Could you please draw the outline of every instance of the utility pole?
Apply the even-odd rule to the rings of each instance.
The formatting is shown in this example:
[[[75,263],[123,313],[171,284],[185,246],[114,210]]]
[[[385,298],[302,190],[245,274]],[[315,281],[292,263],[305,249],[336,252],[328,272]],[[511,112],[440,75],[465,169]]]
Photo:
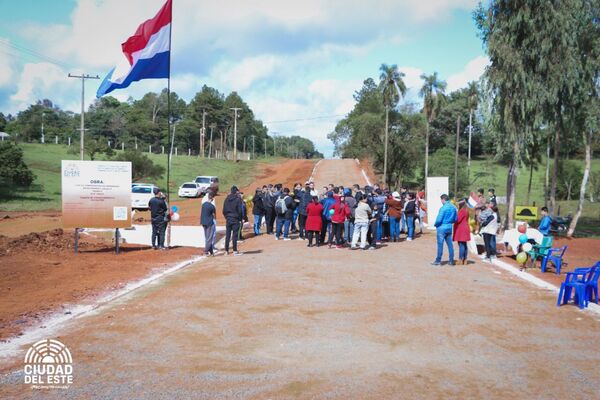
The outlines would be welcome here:
[[[45,113],[46,112],[42,111],[42,115],[41,132],[41,143],[43,144],[45,143],[44,128],[44,117]]]
[[[252,135],[252,159],[256,158],[255,157],[255,135]]]
[[[233,107],[235,108],[229,108],[234,111],[234,135],[233,152],[233,156],[234,162],[237,162],[237,112],[242,109],[241,108],[237,108]]]
[[[84,114],[85,110],[84,104],[85,94],[85,79],[100,79],[99,75],[93,76],[86,74],[76,75],[69,73],[67,77],[73,78],[77,78],[81,79],[82,88],[81,95],[81,109],[80,144],[80,159],[83,160],[84,158],[84,140],[85,122],[85,118]]]
[[[264,155],[266,159],[267,157],[267,139],[265,136],[264,141]]]
[[[456,143],[455,160],[454,182],[454,196],[457,196],[458,183],[457,178],[458,180],[458,164],[459,144],[460,124],[461,120],[461,116],[459,115],[457,119]]]
[[[203,109],[202,121],[202,125],[200,137],[200,150],[199,157],[201,153],[201,155],[203,159],[205,154],[204,150],[205,146],[204,140],[205,142],[205,135],[206,129],[205,127],[206,109]]]
[[[213,134],[214,124],[211,124],[210,129],[210,136],[209,149],[208,158],[211,159],[212,150]]]
[[[244,137],[243,146],[243,152],[246,153],[246,137]]]

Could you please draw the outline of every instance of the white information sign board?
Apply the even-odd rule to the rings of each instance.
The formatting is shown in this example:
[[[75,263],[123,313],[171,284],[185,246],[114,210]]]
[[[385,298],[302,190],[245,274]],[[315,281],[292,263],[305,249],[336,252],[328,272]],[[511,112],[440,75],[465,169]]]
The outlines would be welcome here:
[[[426,193],[427,207],[428,229],[435,229],[434,225],[440,209],[442,205],[440,198],[441,194],[448,194],[449,182],[448,177],[428,177],[426,181]]]
[[[131,162],[101,161],[84,161],[62,160],[61,172],[62,184],[62,215],[63,227],[68,228],[126,228],[131,227]]]

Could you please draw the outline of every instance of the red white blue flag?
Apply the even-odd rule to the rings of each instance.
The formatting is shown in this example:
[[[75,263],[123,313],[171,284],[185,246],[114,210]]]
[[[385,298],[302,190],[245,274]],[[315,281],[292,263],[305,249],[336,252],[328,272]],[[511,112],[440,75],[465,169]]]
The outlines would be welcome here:
[[[469,197],[467,200],[467,205],[471,208],[475,208],[477,205],[479,200],[477,196],[476,196],[474,192],[471,192]]]
[[[172,16],[172,0],[167,0],[155,17],[146,21],[139,26],[134,35],[127,39],[122,45],[122,50],[128,62],[123,66],[118,66],[112,69],[101,84],[97,92],[98,98],[116,89],[126,88],[133,82],[145,79],[154,79],[169,78],[170,72],[170,39]]]

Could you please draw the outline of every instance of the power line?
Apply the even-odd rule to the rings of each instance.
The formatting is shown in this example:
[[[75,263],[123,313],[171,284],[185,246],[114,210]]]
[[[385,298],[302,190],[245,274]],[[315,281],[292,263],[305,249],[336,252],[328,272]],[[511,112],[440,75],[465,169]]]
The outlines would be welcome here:
[[[336,115],[320,116],[316,117],[304,118],[287,120],[267,121],[262,123],[270,123],[270,124],[274,123],[278,123],[295,122],[306,121],[322,119],[334,118],[344,116],[347,114],[338,114]]]
[[[6,40],[0,40],[0,44],[8,48],[11,48],[23,54],[28,55],[53,64],[68,69],[75,68],[71,65],[63,62],[57,59],[31,49],[25,47],[20,45],[18,45]]]

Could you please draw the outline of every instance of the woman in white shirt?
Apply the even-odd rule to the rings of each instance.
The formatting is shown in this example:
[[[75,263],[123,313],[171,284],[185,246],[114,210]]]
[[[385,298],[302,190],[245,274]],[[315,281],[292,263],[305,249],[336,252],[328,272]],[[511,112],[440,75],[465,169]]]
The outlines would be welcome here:
[[[498,208],[491,203],[488,203],[488,208],[490,212],[484,214],[488,214],[484,221],[481,221],[481,226],[480,233],[482,234],[484,241],[486,253],[486,258],[482,261],[487,262],[493,262],[496,258],[496,237],[498,230],[500,221],[499,217]]]

